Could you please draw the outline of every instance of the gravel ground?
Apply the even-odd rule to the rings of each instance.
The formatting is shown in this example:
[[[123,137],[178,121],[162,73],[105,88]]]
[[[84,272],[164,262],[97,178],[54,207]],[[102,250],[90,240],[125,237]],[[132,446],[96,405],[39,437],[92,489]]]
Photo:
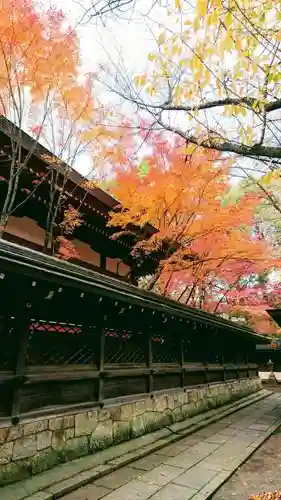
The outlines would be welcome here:
[[[252,456],[217,492],[216,494],[212,496],[212,500],[229,500],[233,499],[248,500],[250,495],[277,490],[281,490],[281,425],[275,432]],[[277,389],[279,393],[280,386]]]

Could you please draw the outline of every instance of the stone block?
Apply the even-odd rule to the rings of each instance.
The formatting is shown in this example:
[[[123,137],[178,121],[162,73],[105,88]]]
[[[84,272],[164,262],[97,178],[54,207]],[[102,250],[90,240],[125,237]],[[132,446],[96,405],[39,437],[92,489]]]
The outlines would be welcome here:
[[[0,445],[0,464],[2,465],[6,464],[10,462],[12,458],[13,450],[14,443],[11,441]]]
[[[85,436],[80,436],[82,437],[77,437],[73,439],[68,440],[65,444],[65,445],[62,451],[61,449],[60,456],[62,461],[75,460],[73,459],[79,458],[88,454],[90,450],[89,451],[88,438]]]
[[[184,404],[187,404],[189,401],[189,396],[187,390],[184,394]]]
[[[136,416],[143,415],[143,414],[146,410],[146,404],[145,400],[140,400],[142,401],[137,401],[135,404],[135,414]]]
[[[145,432],[151,432],[161,428],[163,425],[163,416],[162,414],[157,412],[149,411],[150,412],[146,412],[143,416],[143,421]]]
[[[107,420],[111,418],[111,413],[110,409],[103,409],[99,411],[98,416],[98,421],[102,421]]]
[[[23,480],[29,477],[31,473],[29,464],[24,459],[23,461],[13,462],[9,462],[11,463],[1,466],[0,467],[0,486],[4,486],[15,482]]]
[[[182,407],[182,411],[183,419],[185,419],[189,417],[188,411],[189,409],[189,404],[184,404]]]
[[[213,386],[211,392],[212,397],[216,397],[219,393],[219,385],[215,385],[217,386]]]
[[[107,475],[95,481],[95,485],[101,486],[107,488],[111,488],[113,491],[120,487],[139,476],[140,475],[140,471],[136,469],[129,467],[122,467],[122,468]]]
[[[156,493],[149,499],[154,500],[189,500],[193,498],[197,491],[197,490],[186,487],[171,483],[170,483]]]
[[[217,403],[215,398],[214,397],[210,397],[205,400],[202,401],[207,401],[207,408],[208,410],[215,409],[217,407]],[[203,411],[203,410],[204,409],[200,410]],[[205,410],[206,412],[206,409]]]
[[[160,412],[164,412],[167,408],[168,407],[167,400],[166,396],[159,396],[154,399],[154,408],[155,410]]]
[[[134,417],[133,418],[131,424],[131,429],[132,437],[134,438],[142,436],[145,432],[145,428],[144,424],[143,417],[142,415]]]
[[[52,436],[52,431],[48,430],[45,430],[45,431],[38,433],[36,437],[37,439],[37,450],[40,451],[45,449],[51,446]]]
[[[64,445],[66,441],[66,430],[62,429],[58,429],[60,430],[53,431],[52,435],[51,444],[52,448],[57,450],[62,448]]]
[[[220,384],[219,387],[218,394],[224,395],[226,391],[226,388],[225,384]]]
[[[30,461],[31,465],[31,469],[32,475],[44,472],[44,471],[48,470],[57,465],[61,462],[61,456],[58,450],[53,450],[50,448],[48,449],[39,451]]]
[[[121,407],[121,414],[120,419],[124,421],[131,421],[134,415],[134,408],[132,403],[128,403],[130,404],[122,404]]]
[[[121,419],[121,408],[120,406],[117,406],[110,408],[110,417],[112,421],[120,421]]]
[[[59,449],[63,447],[66,441],[67,441],[74,438],[75,437],[75,433],[74,428],[66,428],[68,429],[53,431],[51,444],[53,449]]]
[[[196,415],[198,412],[198,408],[195,402],[190,402],[188,405],[188,416],[189,418]]]
[[[131,437],[131,423],[129,422],[125,422],[122,421],[118,422],[114,422],[113,425],[113,444],[117,444],[130,439]]]
[[[148,398],[145,399],[145,409],[146,413],[148,411],[153,411],[154,407],[154,403],[153,398],[148,397]]]
[[[199,400],[203,399],[205,397],[205,393],[203,388],[199,388],[201,389],[197,389],[198,399]]]
[[[181,392],[183,393],[179,393],[178,396],[178,400],[181,407],[185,402],[185,393]]]
[[[37,440],[36,435],[32,435],[32,436],[21,438],[17,440],[14,443],[12,460],[15,461],[22,459],[31,457],[36,454],[37,448]]]
[[[209,470],[197,464],[188,470],[178,478],[177,476],[174,480],[175,483],[180,485],[185,486],[196,489],[196,490],[200,489],[206,485],[210,481],[217,476],[218,472],[213,470]]]
[[[167,407],[171,410],[173,410],[175,408],[175,404],[173,395],[169,395],[171,394],[167,395]]]
[[[4,443],[6,441],[8,433],[8,428],[0,428],[0,445]]]
[[[66,429],[70,428],[74,428],[75,422],[75,420],[74,415],[68,415],[63,417],[63,428]]]
[[[196,389],[189,391],[189,401],[192,402],[197,402],[198,398],[198,393]]]
[[[74,438],[75,434],[75,429],[73,428],[68,428],[64,430],[65,439],[66,441],[70,439]]]
[[[75,417],[75,435],[76,437],[85,436],[89,436],[94,431],[97,426],[98,422],[98,418],[97,411],[91,411],[93,412],[88,412],[76,414]]]
[[[172,411],[172,420],[173,422],[177,422],[183,420],[184,417],[183,412],[181,406],[177,407],[173,410]]]
[[[163,414],[163,424],[164,426],[171,425],[173,423],[172,410],[168,409],[166,409],[166,410]],[[182,408],[181,409],[182,411]]]
[[[53,497],[51,493],[43,492],[44,491],[40,491],[34,494],[29,497],[29,500],[52,500]]]
[[[23,432],[24,436],[27,436],[35,434],[47,430],[48,426],[48,421],[46,420],[38,420],[40,421],[35,421],[24,424],[23,428]]]
[[[53,431],[55,430],[62,429],[63,429],[63,424],[64,418],[62,417],[57,417],[49,420],[48,424],[48,428]]]
[[[155,484],[159,486],[164,486],[172,481],[176,482],[177,476],[179,476],[185,471],[182,468],[174,466],[170,466],[163,464],[165,465],[160,465],[153,469],[147,472],[141,476],[141,481],[147,482],[151,484]]]
[[[194,406],[196,407],[196,413],[193,413],[191,416],[195,415],[197,413],[201,413],[205,412],[210,409],[209,401],[210,400],[206,397],[202,399],[197,401],[196,403],[191,403],[192,407],[191,405],[191,412],[194,412]]]
[[[178,407],[180,403],[179,402],[178,398],[178,394],[173,394],[174,404],[174,408]]]
[[[18,439],[22,437],[23,435],[23,426],[21,425],[18,425],[14,426],[10,426],[8,429],[7,438],[6,436],[6,441],[10,441]]]
[[[93,452],[97,450],[101,450],[106,448],[111,445],[112,445],[113,441],[113,423],[111,419],[103,422],[99,422],[94,431],[91,435],[89,443],[90,449]]]

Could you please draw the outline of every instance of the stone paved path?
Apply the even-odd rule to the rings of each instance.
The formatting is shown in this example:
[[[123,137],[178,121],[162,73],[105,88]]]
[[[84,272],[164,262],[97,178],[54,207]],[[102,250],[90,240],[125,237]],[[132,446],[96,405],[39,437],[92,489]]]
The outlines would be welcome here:
[[[201,430],[196,433],[147,456],[63,497],[63,500],[137,500],[198,500],[205,500],[210,497],[257,448],[281,423],[281,393],[275,393],[267,398],[251,405]]]

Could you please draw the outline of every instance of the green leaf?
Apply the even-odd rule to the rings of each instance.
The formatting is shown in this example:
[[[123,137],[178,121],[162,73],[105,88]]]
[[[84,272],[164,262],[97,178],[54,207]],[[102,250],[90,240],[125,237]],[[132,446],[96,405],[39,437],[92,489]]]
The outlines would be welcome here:
[[[222,200],[221,205],[224,208],[228,206],[228,205],[235,204],[237,203],[243,194],[243,189],[242,191],[241,186],[235,186],[230,189],[226,195]]]
[[[141,177],[145,177],[149,172],[149,166],[148,164],[144,159],[140,164],[138,168],[138,175]]]

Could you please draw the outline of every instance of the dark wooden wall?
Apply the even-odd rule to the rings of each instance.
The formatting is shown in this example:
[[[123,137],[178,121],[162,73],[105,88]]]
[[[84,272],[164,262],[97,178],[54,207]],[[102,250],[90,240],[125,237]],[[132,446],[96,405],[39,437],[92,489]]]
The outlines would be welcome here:
[[[96,405],[103,405],[105,401],[127,396],[132,396],[202,384],[256,376],[257,372],[255,361],[255,338],[251,332],[227,322],[174,304],[111,279],[96,278],[95,274],[85,270],[79,274],[78,267],[60,263],[54,259],[40,256],[28,250],[23,251],[10,244],[0,242],[0,403],[0,419],[11,417],[14,424],[25,414],[35,415]]]

